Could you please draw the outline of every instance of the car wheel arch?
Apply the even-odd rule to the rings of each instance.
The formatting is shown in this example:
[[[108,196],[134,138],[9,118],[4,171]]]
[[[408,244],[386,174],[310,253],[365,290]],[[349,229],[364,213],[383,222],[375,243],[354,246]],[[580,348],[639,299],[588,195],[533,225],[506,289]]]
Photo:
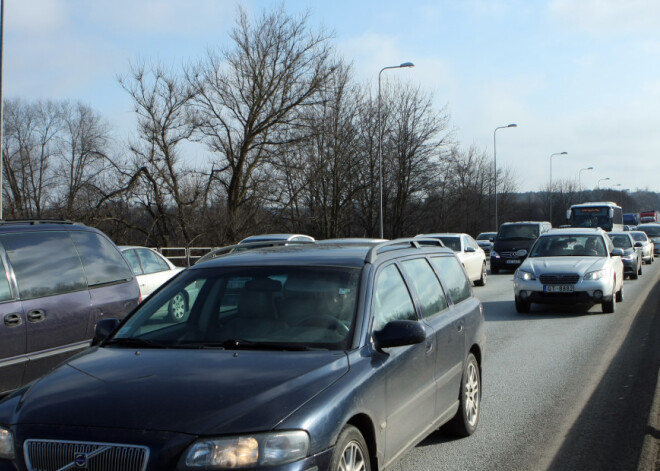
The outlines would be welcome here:
[[[345,425],[351,425],[358,429],[364,439],[367,446],[371,462],[371,469],[374,471],[379,469],[378,462],[378,445],[376,435],[375,426],[371,417],[364,413],[360,413],[355,415],[348,420]],[[339,433],[343,430],[344,426],[339,428],[334,441],[336,446],[339,437]],[[382,458],[382,453],[379,454]]]

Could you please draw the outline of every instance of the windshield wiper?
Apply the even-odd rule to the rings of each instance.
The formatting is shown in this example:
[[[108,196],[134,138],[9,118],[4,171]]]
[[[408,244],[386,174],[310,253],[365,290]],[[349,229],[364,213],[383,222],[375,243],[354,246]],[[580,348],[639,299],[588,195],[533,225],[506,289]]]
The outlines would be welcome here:
[[[119,338],[113,338],[108,340],[105,345],[110,345],[130,347],[162,348],[167,348],[172,345],[167,345],[151,340],[144,339],[132,337],[124,338]]]

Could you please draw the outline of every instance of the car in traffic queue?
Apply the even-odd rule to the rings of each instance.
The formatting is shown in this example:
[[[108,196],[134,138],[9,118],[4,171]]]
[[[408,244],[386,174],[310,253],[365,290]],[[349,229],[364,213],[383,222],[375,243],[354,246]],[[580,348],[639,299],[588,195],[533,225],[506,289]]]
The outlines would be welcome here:
[[[0,402],[0,469],[52,471],[70,469],[129,471],[256,469],[263,470],[351,470],[387,469],[428,434],[442,426],[446,432],[465,437],[477,430],[481,408],[481,377],[486,339],[482,304],[473,296],[471,286],[456,255],[435,241],[408,239],[382,243],[340,246],[307,244],[263,248],[220,256],[187,269],[150,296],[122,322],[107,320],[97,323],[96,345]],[[163,316],[171,299],[193,284],[198,291],[187,317],[176,323]]]
[[[624,232],[609,232],[607,236],[612,240],[614,247],[622,249],[624,253],[621,257],[624,267],[624,276],[627,276],[631,279],[637,279],[639,275],[642,275],[642,267],[643,263],[642,254],[642,244],[635,241],[630,232]]]
[[[487,279],[487,275],[486,256],[484,251],[470,235],[465,233],[432,233],[430,234],[423,234],[416,236],[419,238],[429,238],[438,239],[442,242],[444,246],[453,250],[464,267],[469,279],[476,286],[485,286]]]
[[[122,319],[138,305],[140,294],[138,284],[128,264],[112,240],[101,231],[87,225],[65,220],[26,219],[0,221],[0,356],[0,396],[19,388],[46,373],[67,358],[88,348],[94,335],[94,327],[99,320],[107,318]]]
[[[494,239],[498,232],[483,232],[478,234],[475,240],[479,246],[483,249],[487,257],[489,257],[493,245]]]
[[[598,228],[568,228],[566,229],[555,229],[541,235],[532,247],[529,255],[516,271],[514,275],[514,289],[515,307],[518,313],[528,313],[532,304],[590,304],[601,303],[604,314],[615,312],[615,303],[623,300],[623,287],[624,271],[622,259],[623,250],[615,247],[605,231]]]
[[[630,232],[631,236],[632,236],[636,243],[642,243],[641,249],[643,262],[649,264],[653,263],[654,259],[654,244],[645,232],[641,231],[635,230]]]
[[[491,274],[498,274],[500,270],[515,270],[523,261],[527,257],[530,248],[540,235],[552,229],[551,223],[544,221],[520,221],[503,223],[500,227],[494,241],[490,256],[490,266]]]
[[[653,242],[654,246],[654,254],[660,254],[660,224],[654,223],[645,223],[637,226],[637,230],[646,233],[649,239]]]

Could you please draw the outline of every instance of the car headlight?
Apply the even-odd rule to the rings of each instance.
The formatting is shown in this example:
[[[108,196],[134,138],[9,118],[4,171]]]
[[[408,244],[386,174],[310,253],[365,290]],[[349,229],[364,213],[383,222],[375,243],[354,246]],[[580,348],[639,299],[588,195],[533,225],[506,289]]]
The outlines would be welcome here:
[[[603,270],[599,270],[587,273],[584,276],[584,280],[598,280],[603,278],[607,278],[609,275],[609,270],[605,269],[601,269]]]
[[[0,459],[11,460],[15,458],[15,449],[13,436],[12,432],[8,429],[0,426]]]
[[[500,256],[498,252],[494,250],[491,249],[491,256],[497,258],[501,257]]]
[[[285,431],[278,432],[228,437],[201,439],[192,444],[184,455],[178,469],[191,470],[233,469],[282,465],[305,458],[309,452],[310,442],[308,434],[303,431]]]
[[[535,274],[519,269],[515,271],[515,277],[522,280],[528,281],[532,280],[536,280]]]

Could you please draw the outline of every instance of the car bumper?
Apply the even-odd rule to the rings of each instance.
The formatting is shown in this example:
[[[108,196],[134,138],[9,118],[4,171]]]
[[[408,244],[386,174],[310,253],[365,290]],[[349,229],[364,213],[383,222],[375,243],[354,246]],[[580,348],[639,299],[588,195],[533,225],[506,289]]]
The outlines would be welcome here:
[[[148,450],[145,471],[177,470],[182,455],[196,438],[190,435],[166,432],[148,432],[135,430],[98,428],[94,427],[67,427],[32,425],[21,425],[12,427],[17,446],[17,458],[15,463],[7,461],[0,460],[0,471],[9,470],[26,470],[24,447],[25,439],[39,437],[40,441],[93,443],[116,444],[128,444],[135,446],[143,447]],[[244,470],[293,471],[305,471],[329,469],[334,447],[330,447],[296,462],[264,468],[240,468]],[[114,470],[119,469],[111,461],[105,469]],[[73,464],[73,453],[71,457],[70,469],[81,469]]]
[[[580,281],[572,286],[572,291],[568,292],[548,292],[547,286],[557,286],[555,285],[543,285],[537,280],[528,280],[530,281],[516,279],[514,282],[514,293],[516,298],[525,301],[542,304],[570,304],[597,303],[611,300],[613,294],[610,280]]]
[[[524,258],[514,258],[494,257],[490,256],[490,265],[491,269],[514,270],[520,266],[524,260]]]

